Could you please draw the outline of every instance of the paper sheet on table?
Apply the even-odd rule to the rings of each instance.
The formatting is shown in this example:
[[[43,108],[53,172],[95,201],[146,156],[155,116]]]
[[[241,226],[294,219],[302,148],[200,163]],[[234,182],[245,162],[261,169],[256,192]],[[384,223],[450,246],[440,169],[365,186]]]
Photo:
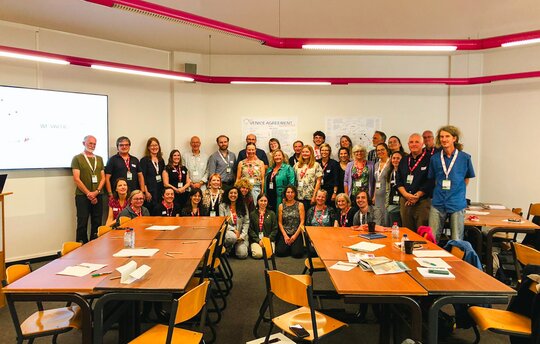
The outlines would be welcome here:
[[[489,204],[491,205],[487,205],[485,206],[489,209],[498,210],[503,210],[507,208],[503,205],[497,204]]]
[[[112,255],[114,256],[112,257],[150,257],[152,256],[160,250],[158,249],[123,249]]]
[[[414,258],[418,263],[421,267],[434,268],[444,268],[448,269],[452,268],[450,265],[440,258]]]
[[[131,261],[124,265],[117,268],[116,270],[121,273],[120,283],[125,284],[129,284],[143,277],[150,269],[150,267],[146,265],[143,265],[137,268],[137,264],[135,261]]]
[[[394,261],[390,261],[385,263],[375,265],[371,265],[371,267],[374,273],[378,275],[387,274],[391,274],[405,272],[400,265],[399,265]]]
[[[63,270],[57,273],[57,274],[62,275],[78,277],[82,277],[87,275],[108,265],[106,264],[99,264],[85,263],[81,263],[81,264],[74,266],[69,266],[67,267]]]
[[[431,257],[452,257],[454,256],[450,253],[446,251],[441,249],[442,250],[414,250],[413,253],[416,257],[422,258]]]
[[[505,219],[501,221],[505,222],[510,223],[523,223],[526,222],[522,220],[518,221],[510,221],[507,219]]]
[[[331,269],[343,271],[349,271],[357,267],[357,264],[339,261],[337,263],[329,267]]]
[[[468,215],[489,215],[489,212],[485,211],[478,211],[470,210],[466,210],[466,212],[464,212]]]
[[[169,226],[163,225],[152,225],[154,226],[147,227],[146,230],[152,230],[167,231],[171,231],[181,227],[180,226],[170,225]]]
[[[379,244],[368,242],[363,241],[356,244],[349,246],[350,249],[358,251],[367,252],[372,252],[376,250],[385,246],[384,244]]]
[[[362,259],[366,259],[372,258],[376,257],[372,254],[362,254],[350,252],[347,252],[347,256],[349,264],[350,263],[356,264]]]
[[[455,274],[454,276],[448,269],[434,269],[430,268],[418,267],[417,269],[418,271],[423,277],[428,278],[455,278]],[[448,272],[448,274],[440,274],[430,273],[429,270],[442,270]]]

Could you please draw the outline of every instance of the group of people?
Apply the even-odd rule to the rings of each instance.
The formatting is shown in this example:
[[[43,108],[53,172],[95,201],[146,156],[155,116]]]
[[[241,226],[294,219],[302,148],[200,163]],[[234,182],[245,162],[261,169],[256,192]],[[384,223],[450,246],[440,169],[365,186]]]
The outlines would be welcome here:
[[[237,154],[229,150],[229,138],[223,134],[216,138],[218,149],[209,156],[201,152],[201,139],[194,135],[190,141],[191,150],[183,155],[176,149],[172,150],[165,162],[158,138],[148,138],[144,155],[140,160],[130,154],[131,143],[128,137],[119,137],[116,142],[117,152],[105,165],[101,157],[93,155],[97,140],[91,135],[84,138],[84,151],[73,158],[72,164],[73,176],[76,187],[77,227],[77,241],[87,242],[87,219],[91,218],[91,240],[95,237],[102,218],[103,200],[102,193],[107,192],[109,209],[106,225],[118,224],[120,217],[155,216],[227,216],[228,228],[225,238],[225,247],[239,258],[246,258],[250,252],[255,259],[262,257],[262,237],[270,237],[278,256],[302,257],[304,253],[303,226],[335,226],[339,227],[366,226],[369,221],[385,227],[395,223],[416,230],[419,226],[430,225],[437,238],[443,222],[449,215],[453,239],[462,238],[463,232],[466,184],[474,174],[470,155],[462,151],[459,130],[451,125],[439,129],[435,137],[431,131],[409,135],[408,146],[410,153],[406,153],[398,136],[389,137],[387,145],[385,132],[377,131],[373,134],[373,151],[359,144],[354,146],[349,136],[342,135],[336,161],[332,156],[332,149],[321,130],[313,133],[313,146],[298,140],[293,143],[293,154],[289,157],[282,151],[279,139],[271,138],[267,152],[257,147],[257,137],[252,134],[247,135],[245,148]]]

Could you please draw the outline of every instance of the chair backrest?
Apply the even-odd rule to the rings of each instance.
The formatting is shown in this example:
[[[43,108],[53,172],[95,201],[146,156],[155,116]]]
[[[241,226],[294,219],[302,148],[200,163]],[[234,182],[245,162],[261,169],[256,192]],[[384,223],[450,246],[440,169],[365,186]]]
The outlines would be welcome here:
[[[206,259],[205,260],[205,266],[207,267],[211,267],[213,263],[214,259],[215,251],[217,243],[217,239],[213,239],[207,251],[208,253],[209,254],[205,255]]]
[[[280,299],[288,303],[298,306],[309,307],[310,309],[309,293],[311,286],[306,284],[299,280],[292,277],[287,274],[277,270],[270,271],[266,270],[266,273],[268,288],[272,293]]]
[[[462,259],[464,258],[465,252],[456,246],[452,246],[450,253],[457,257],[457,258]]]
[[[131,220],[131,218],[126,216],[121,216],[118,221],[120,225],[121,226],[127,222]]]
[[[266,236],[262,238],[262,243],[263,245],[262,250],[264,263],[267,270],[276,270],[276,266],[274,254],[270,238]],[[273,261],[272,262],[272,268],[270,268],[269,260]]]
[[[76,249],[82,246],[82,243],[78,242],[64,242],[62,246],[62,248],[60,252],[60,256],[63,256]]]
[[[99,226],[97,232],[97,236],[99,237],[107,233],[112,230],[112,228],[108,226]]]
[[[174,324],[178,324],[188,320],[192,318],[199,313],[206,303],[208,287],[210,282],[207,280],[202,283],[185,294],[177,301],[177,305],[176,312],[174,319]]]
[[[521,282],[522,276],[522,267],[529,265],[540,265],[540,251],[525,245],[516,242],[512,242],[513,251],[514,257],[514,262],[516,273],[517,280]]]
[[[10,284],[30,273],[31,271],[30,265],[26,264],[15,264],[17,265],[12,265],[6,268],[6,280],[7,284]]]
[[[515,214],[519,215],[521,218],[523,215],[523,213],[522,208],[512,208],[511,212],[512,211]]]
[[[532,217],[536,216],[540,216],[540,203],[531,203],[528,211],[527,218],[529,221],[532,215]]]

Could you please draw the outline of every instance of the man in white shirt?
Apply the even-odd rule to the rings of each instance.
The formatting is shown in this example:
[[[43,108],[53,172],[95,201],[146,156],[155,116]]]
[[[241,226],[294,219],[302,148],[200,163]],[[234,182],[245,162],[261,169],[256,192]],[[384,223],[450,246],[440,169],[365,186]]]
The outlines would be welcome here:
[[[200,151],[201,143],[201,139],[197,136],[193,136],[190,140],[191,151],[184,154],[184,165],[187,167],[189,176],[191,181],[191,186],[204,190],[206,188],[205,185],[208,176],[207,171],[208,155]]]

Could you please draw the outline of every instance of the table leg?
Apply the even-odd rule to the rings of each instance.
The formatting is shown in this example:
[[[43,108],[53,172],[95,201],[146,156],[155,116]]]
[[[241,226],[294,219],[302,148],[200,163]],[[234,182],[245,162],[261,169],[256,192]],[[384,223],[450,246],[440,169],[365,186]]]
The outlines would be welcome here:
[[[457,295],[453,296],[443,296],[434,301],[430,307],[428,314],[428,338],[427,343],[432,344],[436,344],[438,341],[438,313],[443,306],[449,304],[492,304],[496,303],[500,304],[504,304],[508,302],[508,296],[478,295]]]

